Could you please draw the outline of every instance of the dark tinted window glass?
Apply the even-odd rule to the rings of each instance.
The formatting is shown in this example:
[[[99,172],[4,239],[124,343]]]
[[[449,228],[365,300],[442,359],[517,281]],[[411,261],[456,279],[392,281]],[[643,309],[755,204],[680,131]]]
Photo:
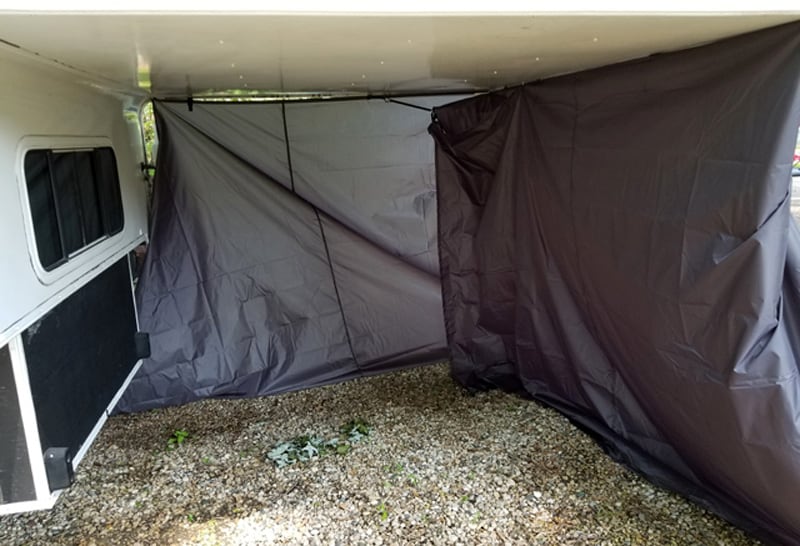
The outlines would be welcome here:
[[[93,242],[122,231],[124,221],[116,162],[112,148],[106,147],[87,151],[32,150],[25,155],[25,174],[36,241],[40,261],[45,270],[50,270]]]
[[[95,175],[98,182],[98,195],[100,200],[104,226],[107,234],[112,235],[122,230],[124,222],[122,204],[115,155],[110,147],[94,149],[94,161]]]
[[[48,152],[43,150],[36,150],[25,154],[25,172],[32,219],[37,247],[41,264],[47,270],[62,259],[63,255],[58,228],[54,198],[52,192],[48,162]]]
[[[66,252],[68,255],[78,250],[84,246],[81,221],[80,204],[76,181],[74,155],[73,153],[52,153],[51,158],[52,172],[55,190],[56,205],[58,208],[60,229]]]
[[[79,190],[85,240],[86,245],[102,237],[104,233],[96,185],[97,183],[93,170],[92,152],[74,152],[76,178]],[[100,179],[102,183],[109,185],[116,185],[116,180],[111,181]]]

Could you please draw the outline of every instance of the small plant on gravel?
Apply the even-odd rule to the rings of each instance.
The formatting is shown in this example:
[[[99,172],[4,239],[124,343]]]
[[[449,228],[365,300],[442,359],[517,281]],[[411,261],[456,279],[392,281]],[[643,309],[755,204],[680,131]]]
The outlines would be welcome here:
[[[279,469],[296,463],[310,460],[311,458],[319,456],[320,450],[323,446],[324,442],[321,438],[304,435],[278,444],[267,454],[267,458],[271,460]]]
[[[167,442],[167,450],[171,451],[176,449],[182,445],[190,435],[190,433],[183,429],[176,429],[168,439]]]
[[[403,472],[405,468],[403,464],[398,462],[388,466],[386,468],[387,471],[394,474],[399,474]]]
[[[313,435],[305,435],[296,437],[287,441],[279,442],[266,455],[267,459],[273,462],[279,469],[300,462],[304,462],[331,453],[342,455],[348,454],[353,445],[359,442],[370,434],[371,428],[366,422],[360,419],[354,419],[340,427],[340,435],[326,440],[321,437]]]
[[[381,502],[379,506],[378,505],[377,510],[382,521],[385,521],[388,517],[388,509],[385,503],[386,502]]]
[[[357,443],[370,434],[372,428],[366,422],[360,419],[353,419],[340,427],[340,432],[347,436],[346,440],[352,443]]]
[[[404,464],[400,462],[396,462],[382,467],[383,471],[389,474],[389,480],[384,483],[384,487],[405,483],[414,487],[418,484],[419,479],[417,475],[407,470]]]

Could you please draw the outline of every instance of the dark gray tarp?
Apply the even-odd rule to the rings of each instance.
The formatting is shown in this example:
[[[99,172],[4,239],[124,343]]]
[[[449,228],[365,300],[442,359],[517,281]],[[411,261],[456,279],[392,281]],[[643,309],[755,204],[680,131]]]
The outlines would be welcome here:
[[[427,132],[429,112],[394,103],[369,101],[281,105],[277,103],[195,104],[191,112],[185,104],[156,103],[160,143],[152,238],[137,293],[141,329],[150,333],[152,353],[119,402],[117,411],[134,411],[212,396],[256,396],[312,386],[444,358],[446,349],[438,268],[433,144]],[[444,103],[444,98],[415,98],[408,101],[423,108]]]
[[[790,165],[800,117],[800,25],[792,24],[693,49],[552,79],[466,100],[435,109],[440,250],[446,327],[455,376],[466,385],[518,387],[559,409],[599,437],[613,455],[657,482],[678,490],[770,541],[800,545],[800,234],[790,216]]]

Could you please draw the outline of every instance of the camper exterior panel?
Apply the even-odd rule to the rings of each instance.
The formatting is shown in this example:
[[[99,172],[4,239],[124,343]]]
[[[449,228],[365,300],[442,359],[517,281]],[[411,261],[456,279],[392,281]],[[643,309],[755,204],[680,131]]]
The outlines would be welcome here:
[[[110,91],[86,75],[10,48],[0,48],[0,70],[7,85],[0,86],[0,248],[3,254],[0,270],[0,349],[0,378],[0,430],[3,440],[11,436],[20,440],[0,445],[0,514],[52,507],[59,495],[49,487],[42,453],[51,442],[66,443],[77,466],[137,366],[133,340],[137,326],[127,255],[146,238],[146,208],[145,187],[140,165],[144,157],[137,112],[141,96]],[[122,210],[103,217],[104,210],[81,217],[81,246],[50,267],[43,268],[35,236],[41,225],[34,224],[25,173],[25,156],[33,150],[69,151],[75,154],[94,149],[112,150],[117,165],[100,161],[92,169],[107,179],[110,167],[117,170],[114,189]],[[96,197],[79,188],[80,206],[86,208],[94,199],[105,199],[99,188]],[[80,385],[75,376],[58,376],[58,370],[82,371]]]
[[[0,69],[6,82],[14,82],[0,89],[0,238],[3,264],[0,275],[0,346],[22,332],[52,308],[115,262],[146,237],[146,210],[145,187],[140,168],[143,154],[137,118],[134,112],[141,100],[137,97],[116,96],[81,83],[82,78],[36,60],[5,50],[0,50]],[[123,229],[115,235],[102,239],[64,264],[45,273],[38,257],[26,186],[24,163],[25,154],[34,149],[73,149],[103,147],[111,147],[116,158],[124,220]]]

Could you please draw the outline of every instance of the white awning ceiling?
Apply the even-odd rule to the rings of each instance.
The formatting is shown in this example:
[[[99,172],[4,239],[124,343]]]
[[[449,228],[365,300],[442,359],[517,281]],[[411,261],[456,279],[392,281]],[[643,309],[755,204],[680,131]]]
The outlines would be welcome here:
[[[510,11],[505,14],[458,14],[436,11],[436,1],[428,13],[388,13],[379,11],[315,14],[306,0],[291,14],[235,11],[197,13],[111,12],[0,12],[0,40],[105,81],[109,87],[148,90],[157,97],[177,98],[242,89],[274,94],[313,93],[399,94],[491,89],[667,51],[676,50],[800,18],[800,12],[737,13],[623,14],[526,13]],[[45,0],[32,0],[33,8],[47,8]],[[72,7],[84,7],[85,0]],[[345,10],[353,1],[341,4]]]

